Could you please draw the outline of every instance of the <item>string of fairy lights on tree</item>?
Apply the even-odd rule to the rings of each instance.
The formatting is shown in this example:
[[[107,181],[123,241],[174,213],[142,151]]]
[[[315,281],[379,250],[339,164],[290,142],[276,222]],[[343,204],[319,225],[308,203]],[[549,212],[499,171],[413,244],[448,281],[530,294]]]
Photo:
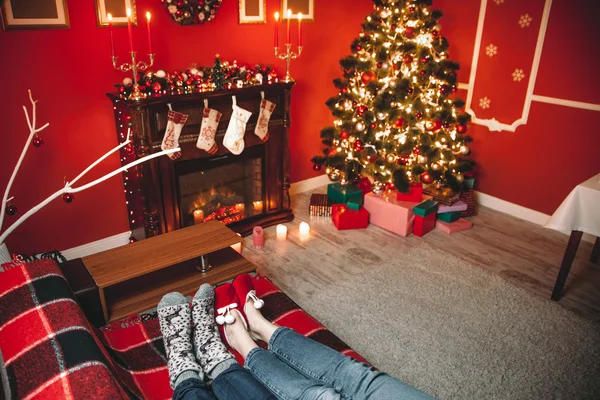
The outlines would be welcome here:
[[[312,158],[313,169],[320,171],[324,165],[331,180],[346,183],[355,182],[362,176],[371,176],[375,186],[407,192],[410,182],[417,181],[460,192],[465,173],[472,171],[475,163],[466,156],[471,152],[468,145],[473,139],[466,134],[470,116],[463,111],[464,101],[455,97],[459,65],[448,58],[448,43],[440,32],[441,28],[438,21],[443,14],[437,10],[430,10],[431,0],[375,0],[374,12],[367,16],[362,30],[351,46],[352,54],[340,61],[344,77],[333,80],[340,93],[326,102],[334,117],[333,125],[321,130],[321,138],[326,147],[321,155]]]

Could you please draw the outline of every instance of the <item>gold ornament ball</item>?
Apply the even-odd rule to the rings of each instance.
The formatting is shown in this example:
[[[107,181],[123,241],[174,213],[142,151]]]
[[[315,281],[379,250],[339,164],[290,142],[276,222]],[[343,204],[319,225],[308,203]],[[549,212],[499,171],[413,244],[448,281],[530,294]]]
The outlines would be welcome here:
[[[356,141],[356,137],[352,136],[349,138],[349,142],[352,143],[354,143]]]
[[[332,171],[333,170],[329,167],[328,166],[325,170],[325,172],[328,176]]]
[[[372,185],[372,191],[375,195],[380,196],[384,193],[385,189],[385,184],[382,182],[374,182]]]
[[[418,163],[423,164],[425,164],[427,161],[427,157],[422,155],[419,155],[417,161],[418,159]]]
[[[329,178],[332,182],[336,182],[340,180],[340,175],[339,171],[335,170],[330,173],[329,174]]]
[[[387,162],[391,163],[395,163],[395,162],[397,158],[397,156],[396,155],[392,153],[393,154],[388,154],[387,157]]]
[[[470,149],[465,145],[462,145],[460,148],[460,153],[465,154],[465,155],[469,153]]]
[[[365,125],[361,122],[360,122],[356,124],[356,130],[359,131],[364,131],[365,129]]]
[[[455,176],[456,180],[460,183],[462,183],[464,180],[464,176],[461,174],[459,174]]]
[[[434,163],[431,165],[431,169],[437,171],[441,169],[441,165],[438,163]]]

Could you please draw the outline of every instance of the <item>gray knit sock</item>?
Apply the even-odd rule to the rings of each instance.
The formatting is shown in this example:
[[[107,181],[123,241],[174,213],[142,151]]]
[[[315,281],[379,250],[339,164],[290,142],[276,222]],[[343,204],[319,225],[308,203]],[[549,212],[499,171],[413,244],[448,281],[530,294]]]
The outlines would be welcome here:
[[[214,292],[214,287],[208,284],[202,284],[192,300],[192,317],[194,325],[194,337],[193,342],[195,355],[205,374],[213,379],[235,362],[233,355],[228,351],[225,345],[222,341],[215,321]],[[219,367],[217,372],[214,370]]]
[[[162,298],[157,307],[157,312],[158,316],[165,349],[167,355],[169,376],[172,389],[185,380],[192,378],[203,380],[204,375],[193,354],[193,350],[191,340],[191,311],[186,298],[182,294],[174,292],[166,295]]]

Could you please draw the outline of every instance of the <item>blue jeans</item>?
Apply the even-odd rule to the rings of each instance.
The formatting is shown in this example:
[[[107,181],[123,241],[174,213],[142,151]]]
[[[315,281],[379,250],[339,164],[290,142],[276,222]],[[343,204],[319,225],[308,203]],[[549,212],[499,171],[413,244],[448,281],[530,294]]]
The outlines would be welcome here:
[[[212,392],[206,384],[198,379],[188,379],[178,385],[175,389],[172,400],[215,400],[215,398],[221,400],[276,400],[276,398],[269,390],[253,377],[251,373],[237,364],[230,367],[214,379],[212,383]]]
[[[269,352],[259,348],[252,349],[246,357],[245,365],[261,382],[282,400],[345,399],[364,400],[433,399],[430,396],[397,379],[342,354],[328,347],[303,336],[288,328],[280,327],[274,333],[269,342]]]

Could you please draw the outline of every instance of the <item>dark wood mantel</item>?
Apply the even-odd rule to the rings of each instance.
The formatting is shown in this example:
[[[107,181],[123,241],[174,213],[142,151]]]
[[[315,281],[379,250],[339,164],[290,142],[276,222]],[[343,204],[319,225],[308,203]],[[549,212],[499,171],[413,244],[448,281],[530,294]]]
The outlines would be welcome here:
[[[236,96],[237,105],[252,112],[244,138],[246,147],[263,155],[264,164],[263,185],[264,211],[262,216],[246,219],[228,226],[242,235],[250,233],[255,225],[265,226],[293,220],[289,199],[290,174],[289,147],[290,105],[293,82],[264,85],[211,92],[146,98],[138,102],[125,100],[115,93],[106,94],[113,103],[118,141],[122,142],[129,126],[132,132],[133,147],[121,151],[121,161],[123,165],[145,156],[159,151],[167,123],[168,103],[176,111],[189,115],[179,140],[182,151],[182,157],[174,161],[165,156],[148,161],[124,173],[125,190],[130,228],[134,239],[139,240],[181,228],[175,173],[175,164],[189,160],[229,158],[235,162],[235,157],[224,147],[222,143],[232,112],[232,96]],[[215,136],[219,151],[214,156],[196,147],[205,100],[208,100],[208,106],[223,113]],[[269,141],[263,142],[253,133],[258,117],[262,91],[266,100],[274,102],[276,106],[269,123]]]

